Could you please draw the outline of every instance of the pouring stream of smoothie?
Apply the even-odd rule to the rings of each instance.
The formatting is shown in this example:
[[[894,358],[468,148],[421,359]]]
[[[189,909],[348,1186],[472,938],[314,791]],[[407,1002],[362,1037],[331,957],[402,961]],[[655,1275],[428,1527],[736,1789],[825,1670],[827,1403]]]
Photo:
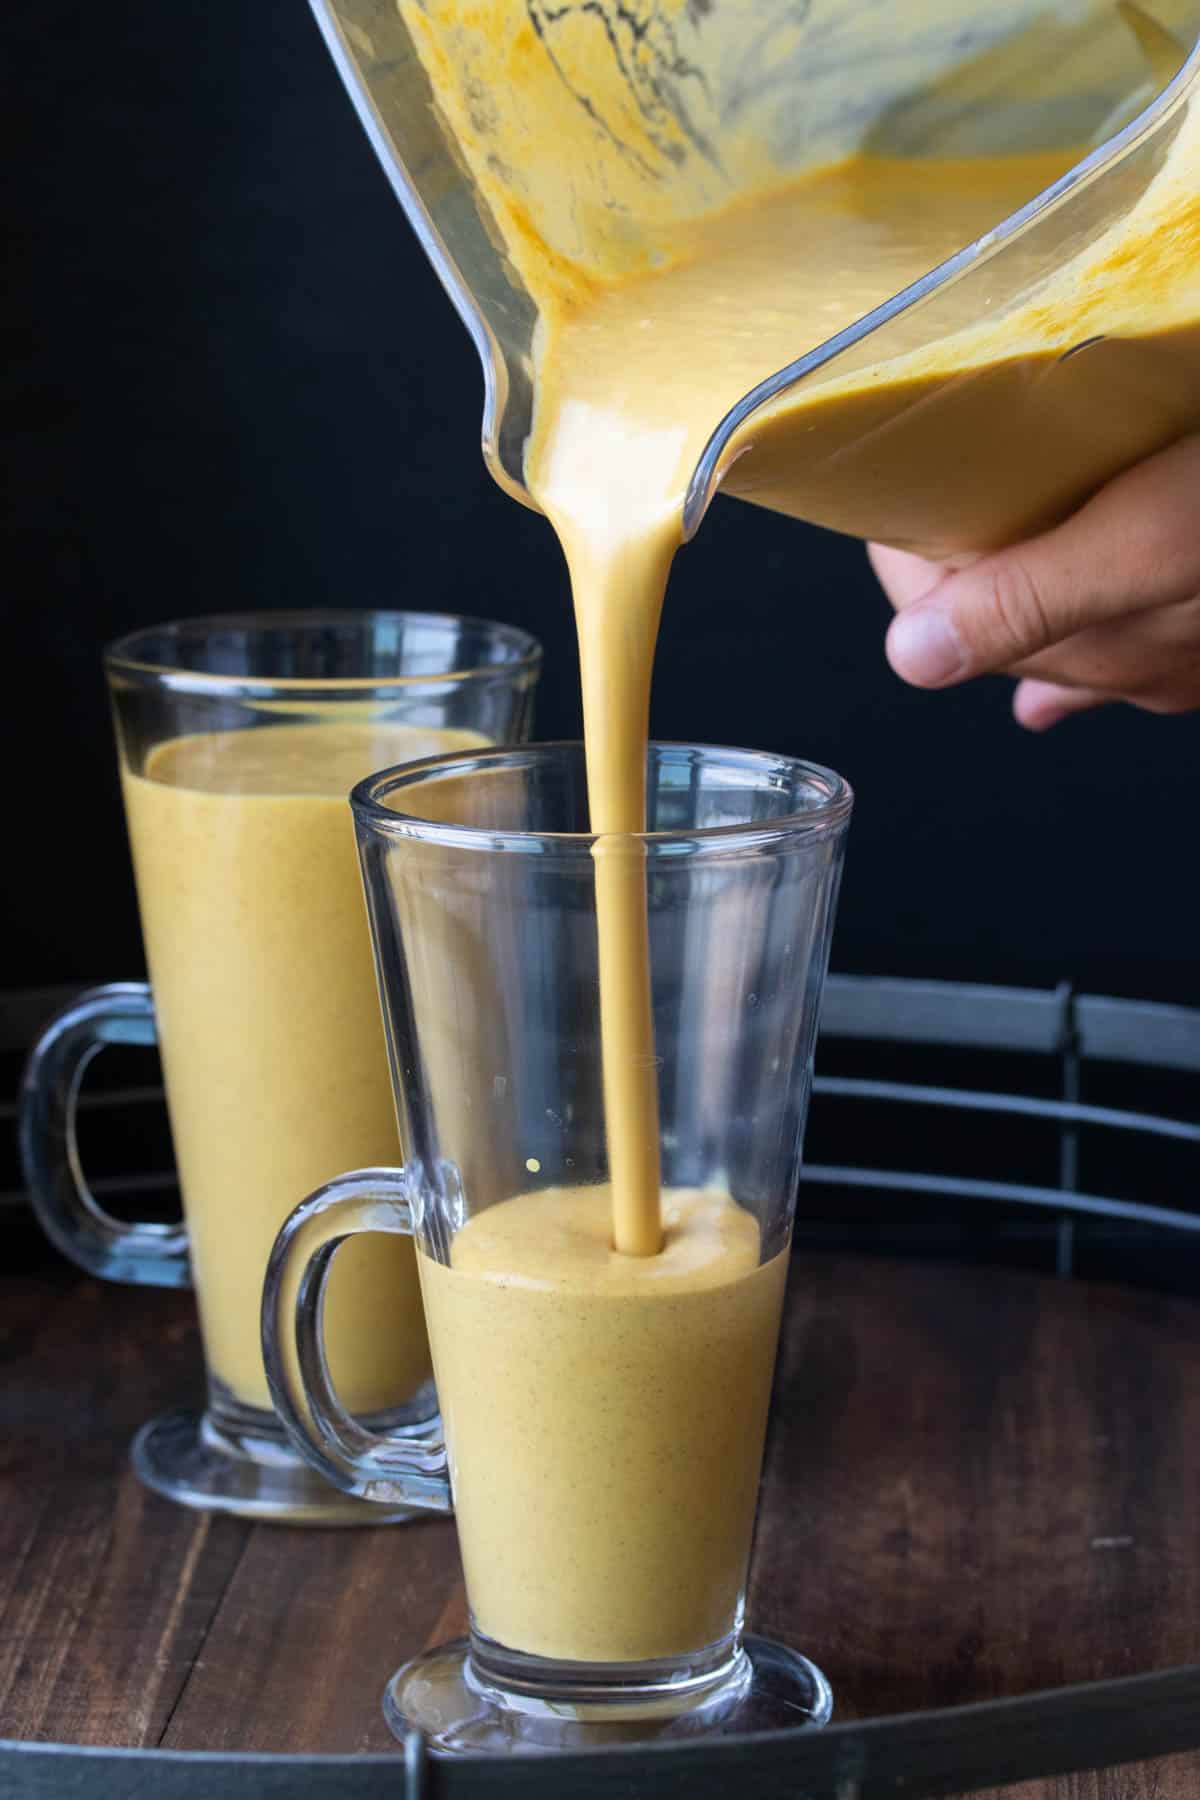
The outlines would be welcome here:
[[[589,798],[595,853],[603,1064],[615,1249],[652,1257],[662,1246],[656,1086],[644,855],[646,750],[653,650],[689,479],[705,442],[726,411],[759,382],[879,305],[1033,199],[1077,161],[1076,151],[963,159],[854,157],[761,186],[724,207],[688,202],[672,217],[670,188],[644,184],[649,247],[623,197],[637,174],[597,138],[596,156],[611,155],[610,206],[572,213],[571,171],[552,143],[532,149],[540,129],[552,135],[563,105],[561,70],[519,7],[469,13],[442,0],[400,6],[471,177],[540,316],[534,351],[535,420],[524,463],[528,489],[559,535],[569,566],[580,651]],[[1062,509],[1200,415],[1200,208],[1190,177],[1200,126],[1188,116],[1163,169],[1127,214],[1000,317],[980,316],[977,288],[934,338],[873,367],[804,384],[742,430],[726,462],[725,489],[782,509],[903,542],[909,521],[896,517],[894,470],[927,471],[920,542],[931,554],[985,548],[1045,523],[1046,495]],[[1088,370],[1078,375],[1062,353],[1097,334],[1119,340],[1134,377],[1129,409],[1086,430]],[[954,432],[995,447],[996,477],[966,504],[945,472]],[[1015,448],[1005,430],[1015,392],[1026,398],[1042,384],[1048,430]],[[505,131],[522,134],[520,166],[537,171],[536,207],[516,196],[502,151]],[[539,233],[537,219],[570,221],[587,253],[573,262]],[[1065,409],[1047,378],[1061,366],[1070,391]],[[484,122],[474,101],[483,75],[493,101]]]

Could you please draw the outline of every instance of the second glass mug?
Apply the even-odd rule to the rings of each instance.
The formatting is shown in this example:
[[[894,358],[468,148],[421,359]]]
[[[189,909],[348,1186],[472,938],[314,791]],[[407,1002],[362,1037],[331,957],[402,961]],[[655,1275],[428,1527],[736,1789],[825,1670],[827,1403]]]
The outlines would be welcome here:
[[[65,1254],[103,1279],[171,1286],[196,1282],[208,1384],[207,1409],[169,1413],[144,1426],[133,1443],[133,1465],[146,1485],[182,1503],[290,1523],[375,1523],[408,1510],[371,1508],[321,1482],[289,1445],[272,1411],[258,1344],[261,1285],[270,1245],[298,1194],[351,1161],[394,1154],[396,1122],[347,795],[357,779],[399,760],[528,737],[541,653],[535,639],[510,626],[446,615],[381,611],[231,615],[150,628],[117,642],[105,655],[153,999],[145,983],[119,983],[84,994],[49,1025],[33,1053],[22,1089],[21,1140],[28,1184],[43,1228]],[[186,1225],[126,1224],[106,1215],[88,1189],[76,1146],[75,1107],[87,1063],[106,1044],[160,1041]],[[428,1352],[410,1252],[363,1258],[341,1271],[329,1315],[330,1351],[355,1411],[413,1422],[433,1415]]]
[[[604,841],[646,884],[666,1237],[659,1256],[617,1255],[612,1244],[599,1005],[596,873],[581,745],[537,745],[433,760],[373,776],[352,794],[406,1163],[345,1174],[301,1203],[278,1236],[263,1296],[263,1352],[275,1404],[296,1446],[343,1491],[389,1505],[455,1509],[471,1619],[471,1639],[418,1656],[391,1680],[384,1709],[397,1736],[416,1726],[443,1752],[560,1747],[630,1737],[825,1722],[831,1697],[821,1673],[794,1651],[742,1637],[745,1583],[796,1195],[820,1000],[852,796],[842,778],[811,764],[749,751],[650,746],[647,836]],[[383,1233],[414,1239],[446,1439],[368,1429],[345,1410],[325,1358],[320,1324],[326,1284],[341,1256]]]

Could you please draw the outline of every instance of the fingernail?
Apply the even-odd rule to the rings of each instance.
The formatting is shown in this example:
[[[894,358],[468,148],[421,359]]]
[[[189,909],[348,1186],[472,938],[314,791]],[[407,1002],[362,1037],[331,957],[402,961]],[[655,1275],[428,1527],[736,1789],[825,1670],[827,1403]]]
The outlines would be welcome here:
[[[887,641],[887,653],[892,666],[901,677],[919,686],[939,686],[967,673],[968,663],[962,643],[948,616],[938,608],[917,606],[899,614],[892,624]]]

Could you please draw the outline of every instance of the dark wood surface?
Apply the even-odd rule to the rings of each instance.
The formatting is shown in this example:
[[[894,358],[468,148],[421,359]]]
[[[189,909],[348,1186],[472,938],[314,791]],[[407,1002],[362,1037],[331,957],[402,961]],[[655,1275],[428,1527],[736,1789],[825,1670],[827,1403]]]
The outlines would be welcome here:
[[[794,1267],[754,1569],[750,1621],[808,1651],[831,1676],[841,1719],[945,1706],[1200,1661],[1200,1304],[1153,1294],[1002,1271],[808,1255]],[[126,1464],[128,1440],[146,1416],[199,1394],[198,1346],[187,1296],[100,1286],[37,1253],[9,1249],[0,1278],[0,1735],[49,1741],[197,1749],[355,1751],[391,1748],[378,1708],[382,1681],[405,1655],[464,1629],[464,1603],[452,1525],[438,1522],[372,1531],[286,1531],[185,1513],[141,1491]],[[1200,1792],[1200,1754],[1007,1789],[1007,1800],[1191,1800]]]

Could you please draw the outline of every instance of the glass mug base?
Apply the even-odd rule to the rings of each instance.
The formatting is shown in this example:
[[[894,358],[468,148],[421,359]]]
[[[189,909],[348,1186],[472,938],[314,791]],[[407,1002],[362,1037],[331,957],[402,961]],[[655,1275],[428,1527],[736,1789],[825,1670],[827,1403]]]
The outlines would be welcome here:
[[[399,1668],[384,1692],[383,1713],[390,1730],[402,1741],[415,1728],[436,1755],[496,1753],[536,1754],[787,1728],[816,1730],[827,1724],[832,1714],[832,1693],[823,1673],[807,1658],[775,1641],[749,1636],[716,1667],[681,1681],[646,1682],[646,1664],[638,1665],[629,1684],[566,1679],[555,1693],[542,1686],[536,1695],[497,1684],[482,1672],[469,1639],[456,1640],[424,1653]]]
[[[342,1493],[316,1472],[296,1452],[271,1413],[239,1404],[214,1384],[209,1407],[203,1412],[180,1409],[145,1423],[133,1440],[130,1456],[135,1473],[146,1487],[177,1504],[280,1524],[315,1527],[381,1525],[423,1516],[406,1507],[382,1505]],[[394,1423],[404,1415],[390,1414]]]

